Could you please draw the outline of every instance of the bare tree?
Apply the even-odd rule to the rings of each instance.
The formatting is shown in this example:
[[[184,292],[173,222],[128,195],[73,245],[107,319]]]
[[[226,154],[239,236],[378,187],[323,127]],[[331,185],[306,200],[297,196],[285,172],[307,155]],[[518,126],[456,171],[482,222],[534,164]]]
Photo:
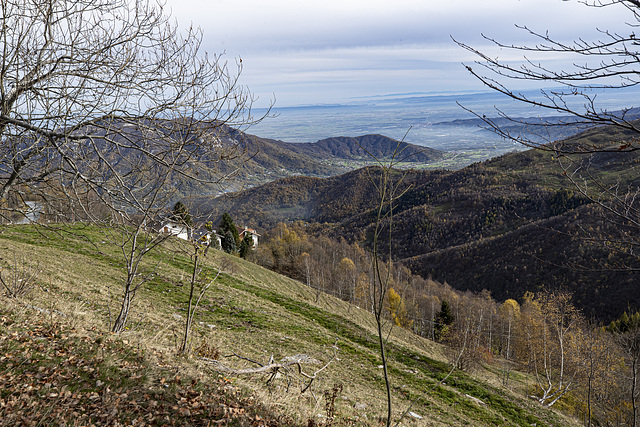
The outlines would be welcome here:
[[[611,323],[607,329],[614,334],[614,337],[622,351],[625,362],[627,366],[628,372],[624,381],[626,387],[628,387],[628,397],[626,401],[630,403],[632,414],[631,418],[632,420],[631,425],[635,427],[640,424],[638,417],[638,401],[640,394],[640,311],[629,315],[625,312],[620,319]]]
[[[583,318],[580,312],[571,304],[571,295],[564,292],[542,292],[535,298],[531,295],[525,296],[525,300],[520,317],[520,338],[519,358],[522,365],[530,369],[536,378],[538,394],[532,397],[545,406],[551,407],[561,398],[569,392],[577,387],[584,370],[582,357],[584,342],[582,338],[583,324]]]
[[[160,3],[149,0],[0,0],[0,45],[2,49],[0,60],[0,221],[4,222],[27,216],[30,208],[26,201],[38,201],[45,218],[55,221],[84,221],[103,226],[103,231],[121,250],[126,267],[121,311],[113,326],[113,332],[121,331],[126,323],[131,301],[138,289],[151,278],[152,270],[139,271],[145,255],[167,238],[149,226],[153,221],[167,216],[168,208],[195,184],[217,186],[233,173],[238,164],[229,162],[242,156],[246,151],[232,135],[230,126],[241,127],[252,123],[250,93],[238,83],[241,61],[231,68],[220,55],[209,56],[201,51],[202,32],[194,27],[179,33]]]
[[[192,275],[190,281],[190,286],[186,322],[182,342],[179,349],[180,353],[185,354],[189,352],[190,344],[190,334],[194,316],[198,308],[200,301],[207,291],[217,280],[221,273],[220,267],[213,277],[201,277],[202,272],[200,256],[207,256],[209,246],[201,247],[197,241],[193,243],[191,258],[192,264]],[[196,287],[198,292],[197,299],[195,296]]]
[[[395,148],[390,160],[385,162],[377,158],[362,147],[375,162],[380,167],[375,169],[376,174],[372,174],[370,178],[375,186],[379,200],[375,212],[376,218],[372,246],[372,274],[373,278],[372,295],[372,305],[376,323],[380,354],[382,361],[387,397],[387,410],[386,425],[390,427],[392,420],[392,402],[391,389],[386,354],[386,340],[384,334],[385,318],[387,295],[392,279],[392,250],[391,239],[393,224],[394,209],[397,201],[409,188],[402,189],[405,172],[394,169],[398,164],[407,159],[403,152],[405,146],[401,140]],[[383,262],[381,258],[380,243],[386,237],[388,245],[387,263]]]
[[[518,318],[520,314],[520,307],[516,300],[508,299],[502,303],[499,309],[500,317],[502,321],[502,328],[500,348],[504,363],[504,368],[502,381],[504,386],[508,386],[509,378],[514,366],[512,362],[512,350],[513,332],[516,327]]]
[[[87,215],[100,230],[100,235],[104,240],[117,247],[125,266],[125,277],[122,284],[122,297],[120,301],[120,309],[111,329],[115,333],[122,332],[126,326],[132,302],[138,290],[154,278],[157,266],[142,263],[149,253],[175,234],[175,231],[166,232],[159,229],[160,220],[171,218],[170,203],[175,197],[176,189],[170,185],[170,176],[165,168],[154,163],[145,168],[148,163],[144,160],[131,166],[135,173],[129,174],[125,185],[113,184],[112,192],[118,191],[121,210],[111,207],[109,216],[103,221],[95,216],[95,212],[87,211]],[[176,221],[176,226],[189,234],[187,223]]]
[[[132,302],[137,292],[155,276],[155,267],[143,268],[142,262],[146,255],[167,239],[169,235],[156,232],[145,227],[143,221],[132,225],[124,220],[102,230],[106,239],[118,247],[119,254],[121,255],[125,265],[125,277],[122,283],[122,294],[119,312],[111,328],[111,332],[118,333],[124,331],[128,320]]]
[[[180,34],[159,3],[147,0],[0,0],[0,48],[0,205],[3,220],[11,220],[11,213],[26,214],[24,200],[38,200],[50,209],[63,206],[68,210],[61,215],[80,212],[92,216],[86,201],[88,195],[119,212],[132,210],[121,189],[132,186],[130,158],[147,167],[153,163],[174,177],[212,183],[225,178],[216,162],[241,154],[235,141],[224,137],[225,124],[241,126],[252,122],[250,111],[252,96],[238,84],[241,60],[231,69],[221,56],[209,56],[200,52],[202,33],[193,27]]]
[[[487,128],[505,138],[529,147],[554,153],[565,175],[576,189],[598,207],[609,226],[599,233],[589,232],[580,233],[589,240],[604,246],[608,252],[618,255],[612,260],[603,261],[596,267],[618,270],[639,270],[639,260],[637,255],[640,243],[636,236],[640,226],[640,208],[638,201],[637,173],[632,167],[640,148],[640,124],[638,111],[628,108],[613,110],[602,107],[599,98],[604,91],[618,91],[637,86],[640,82],[640,49],[635,33],[640,22],[640,2],[636,0],[586,0],[581,2],[587,7],[600,8],[610,7],[627,8],[630,20],[617,31],[600,29],[596,40],[579,37],[567,44],[546,31],[540,32],[525,26],[518,26],[535,41],[528,45],[510,44],[485,36],[488,41],[503,52],[508,51],[523,53],[523,60],[519,63],[501,59],[488,50],[483,51],[458,41],[458,45],[479,57],[475,64],[465,66],[467,70],[489,88],[532,108],[528,118],[515,117],[499,109],[493,115],[489,112],[471,112],[485,122]],[[591,137],[556,140],[563,129],[591,129],[609,125],[609,138]],[[606,180],[599,169],[611,160],[611,156],[626,167],[628,184]],[[524,80],[538,82],[554,89],[540,90],[539,94],[532,96],[510,87]],[[550,54],[566,60],[563,66],[556,68],[545,60]]]

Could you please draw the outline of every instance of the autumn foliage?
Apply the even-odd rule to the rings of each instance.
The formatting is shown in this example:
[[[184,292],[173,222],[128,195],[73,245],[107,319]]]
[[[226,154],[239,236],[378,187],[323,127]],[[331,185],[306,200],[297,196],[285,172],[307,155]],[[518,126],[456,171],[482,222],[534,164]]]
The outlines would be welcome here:
[[[502,302],[494,300],[489,292],[460,292],[447,285],[415,275],[400,264],[391,264],[390,287],[387,292],[386,311],[389,322],[427,338],[440,341],[447,346],[450,362],[460,369],[474,371],[486,365],[494,365],[500,370],[504,387],[513,387],[512,371],[516,369],[531,374],[535,384],[528,393],[545,406],[554,406],[561,401],[574,402],[571,407],[576,415],[597,420],[633,420],[634,400],[638,400],[638,391],[630,391],[632,372],[640,373],[640,355],[632,341],[622,339],[634,323],[625,314],[617,329],[626,331],[616,336],[588,323],[581,311],[575,307],[573,296],[565,291],[525,293],[518,300],[511,298]],[[357,244],[325,237],[314,237],[306,233],[307,228],[303,223],[281,224],[274,229],[253,256],[255,261],[302,281],[319,292],[331,293],[368,311],[372,311],[371,290],[371,255]]]

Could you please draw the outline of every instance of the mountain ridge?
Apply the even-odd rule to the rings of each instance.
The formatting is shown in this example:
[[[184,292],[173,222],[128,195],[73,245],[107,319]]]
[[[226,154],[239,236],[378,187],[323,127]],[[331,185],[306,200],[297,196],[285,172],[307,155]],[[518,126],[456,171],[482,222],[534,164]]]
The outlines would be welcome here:
[[[525,292],[551,288],[573,290],[578,305],[589,315],[609,322],[628,308],[615,295],[616,283],[623,283],[630,308],[640,307],[640,274],[631,272],[614,273],[586,270],[612,255],[578,237],[580,227],[608,230],[591,202],[569,187],[562,170],[550,152],[530,150],[525,152],[511,153],[454,171],[437,170],[429,171],[408,170],[394,172],[398,178],[404,175],[406,180],[401,188],[403,194],[396,202],[391,244],[394,257],[405,262],[415,273],[447,283],[459,290],[489,290],[497,299],[520,298]],[[322,234],[370,245],[377,203],[375,180],[381,171],[371,166],[332,178],[313,181],[297,180],[279,181],[253,189],[250,197],[241,192],[226,199],[209,200],[206,210],[214,216],[228,210],[241,222],[269,229],[277,222],[301,220],[314,225]],[[638,183],[624,166],[640,158],[637,153],[617,154],[601,153],[590,158],[591,173],[622,185]],[[566,145],[585,138],[590,141],[617,141],[625,138],[625,134],[599,127],[568,139]],[[382,238],[380,252],[388,254],[389,242]]]
[[[401,150],[404,161],[410,164],[421,165],[441,160],[445,156],[443,151],[406,143],[381,135],[365,135],[357,137],[343,137],[331,138],[313,143],[292,143],[255,136],[226,126],[222,131],[223,141],[227,144],[238,144],[247,152],[244,156],[218,165],[220,174],[225,175],[232,174],[233,178],[225,187],[224,191],[208,191],[206,195],[218,195],[223,192],[236,191],[264,184],[280,178],[302,175],[316,177],[330,177],[355,169],[349,162],[371,162],[373,155],[381,161],[389,161],[397,149]]]
[[[295,151],[311,155],[319,155],[327,157],[336,157],[341,159],[358,160],[366,159],[370,161],[374,158],[384,161],[395,157],[400,160],[412,163],[417,162],[431,162],[443,159],[443,152],[435,149],[402,142],[379,134],[369,134],[356,137],[335,137],[323,139],[313,143],[284,143]]]

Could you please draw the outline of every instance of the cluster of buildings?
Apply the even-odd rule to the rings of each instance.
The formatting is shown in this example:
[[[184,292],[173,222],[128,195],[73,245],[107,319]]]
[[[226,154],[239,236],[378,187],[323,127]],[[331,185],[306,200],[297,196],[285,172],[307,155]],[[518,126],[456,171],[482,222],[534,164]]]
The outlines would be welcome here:
[[[169,220],[163,222],[157,231],[166,234],[175,236],[178,238],[189,241],[196,241],[208,246],[215,242],[214,246],[220,247],[222,242],[222,236],[214,230],[208,230],[200,228],[193,229],[183,224],[182,224]],[[257,248],[260,235],[256,231],[256,230],[245,227],[237,227],[236,225],[241,241],[248,235],[250,235],[253,241],[253,249]]]
[[[198,228],[193,228],[169,219],[163,222],[157,227],[155,227],[157,232],[171,235],[184,240],[198,242],[206,246],[210,246],[213,242],[215,246],[220,247],[222,242],[222,236],[214,230],[210,231],[202,227]],[[25,202],[26,210],[23,218],[15,223],[20,224],[26,224],[38,222],[41,218],[45,210],[43,202]],[[252,249],[257,248],[260,235],[253,229],[245,227],[237,227],[241,242],[249,234],[253,241]]]

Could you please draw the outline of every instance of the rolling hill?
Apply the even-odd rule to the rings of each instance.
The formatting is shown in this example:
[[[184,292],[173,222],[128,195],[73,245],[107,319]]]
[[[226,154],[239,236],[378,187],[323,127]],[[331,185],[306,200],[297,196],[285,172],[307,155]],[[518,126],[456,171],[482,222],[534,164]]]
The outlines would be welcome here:
[[[575,294],[575,302],[589,316],[608,321],[620,316],[624,310],[640,308],[640,274],[633,270],[611,271],[605,265],[636,265],[637,259],[617,255],[588,239],[583,230],[616,233],[615,223],[605,220],[589,201],[573,190],[552,154],[538,151],[527,151],[505,155],[455,171],[407,171],[402,185],[404,193],[396,202],[392,242],[394,257],[405,263],[416,273],[448,283],[458,290],[489,290],[496,299],[519,298],[527,291],[546,289],[566,289]],[[372,232],[374,216],[372,212],[378,201],[373,179],[380,171],[374,168],[366,168],[328,179],[290,178],[225,197],[205,201],[198,207],[215,218],[228,210],[239,222],[269,230],[277,221],[303,220],[316,225],[325,234],[367,244]],[[621,187],[637,185],[639,181],[631,166],[638,162],[638,153],[603,153],[588,158],[591,176]],[[627,135],[599,127],[568,139],[565,144],[585,139],[600,142],[624,140]]]
[[[367,211],[375,207],[376,199],[370,196],[376,192],[373,180],[378,173],[377,167],[367,167],[330,178],[321,178],[298,176],[276,180],[267,184],[238,192],[225,194],[216,198],[204,197],[190,199],[190,210],[201,218],[210,218],[216,223],[224,212],[231,212],[239,221],[264,229],[269,229],[282,221],[305,220],[324,223],[337,223],[348,217]],[[438,172],[408,171],[402,186],[406,188],[414,180],[419,180],[425,177],[438,174]]]
[[[334,158],[348,160],[362,160],[371,161],[372,156],[383,161],[387,161],[395,155],[398,159],[411,163],[428,163],[441,160],[444,153],[440,150],[404,143],[398,147],[399,141],[380,135],[366,135],[358,137],[335,137],[321,140],[314,143],[298,143],[294,144],[280,143],[280,145],[286,144],[293,151],[306,154],[315,158]]]
[[[258,137],[229,127],[225,127],[220,133],[221,144],[230,145],[235,144],[246,153],[237,159],[224,160],[215,165],[219,176],[233,176],[225,185],[224,191],[236,191],[267,183],[276,179],[293,176],[327,177],[337,175],[361,166],[372,161],[371,155],[383,161],[389,161],[400,143],[393,139],[380,135],[366,135],[358,137],[344,137],[322,140],[315,143],[291,143]],[[401,147],[401,156],[405,164],[422,165],[438,161],[443,158],[445,152],[402,142]],[[200,188],[190,192],[202,195],[216,195],[221,193],[219,187],[213,191]]]

